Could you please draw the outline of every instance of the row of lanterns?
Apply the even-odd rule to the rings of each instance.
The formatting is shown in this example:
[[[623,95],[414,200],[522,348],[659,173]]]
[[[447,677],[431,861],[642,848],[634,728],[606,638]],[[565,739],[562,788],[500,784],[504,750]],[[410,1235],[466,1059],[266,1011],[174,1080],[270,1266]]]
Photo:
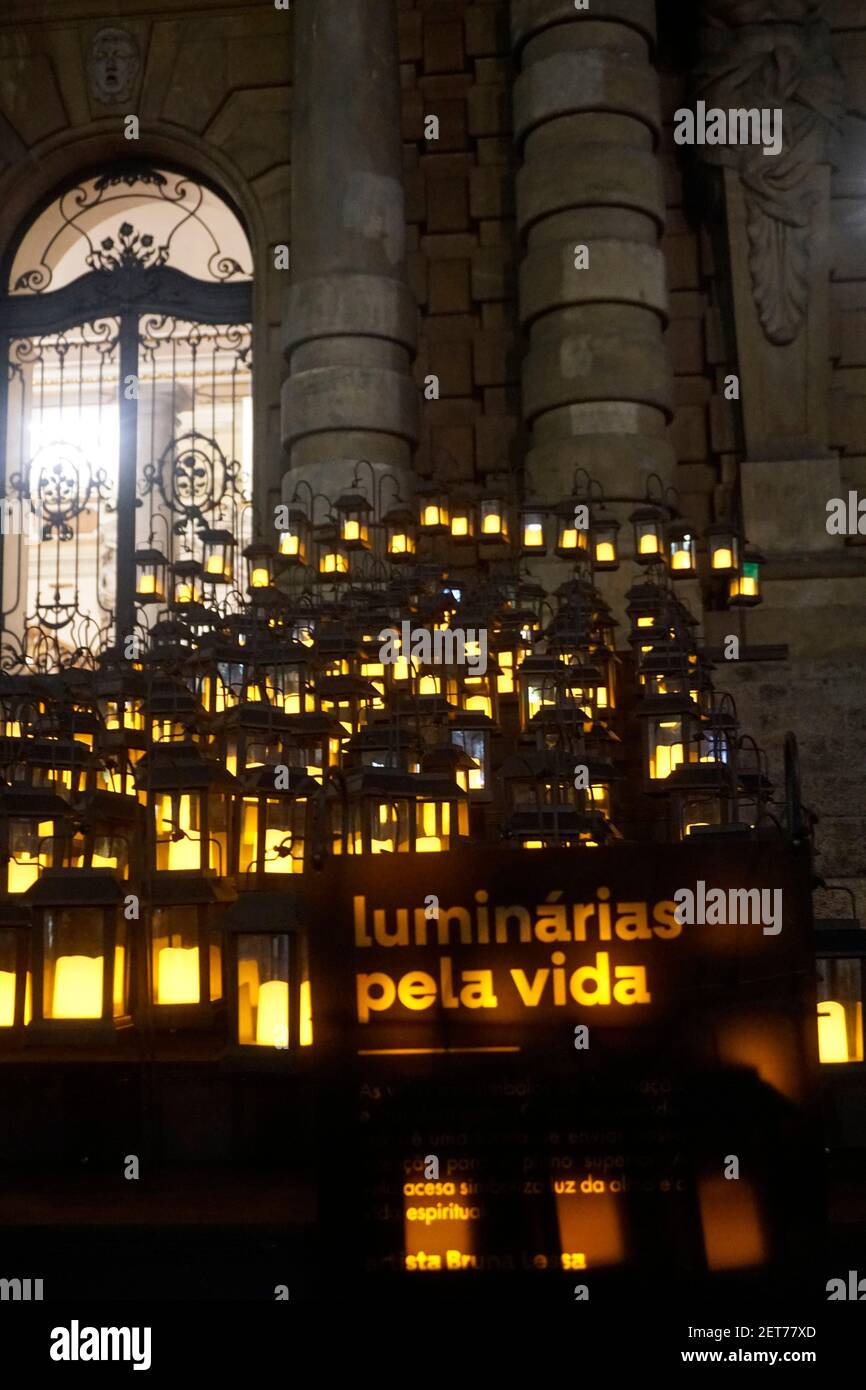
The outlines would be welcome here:
[[[525,851],[554,846],[591,849],[635,832],[620,787],[631,708],[642,724],[642,787],[668,807],[655,818],[667,838],[760,833],[773,792],[759,749],[740,736],[733,703],[718,696],[695,641],[696,623],[674,590],[673,579],[695,571],[695,538],[652,502],[633,513],[634,551],[645,572],[628,593],[629,638],[638,702],[625,699],[613,616],[594,584],[595,573],[619,566],[618,525],[593,498],[587,526],[574,498],[551,513],[521,511],[518,545],[502,498],[467,507],[440,493],[423,494],[416,509],[374,507],[355,487],[328,506],[327,525],[313,526],[316,499],[284,509],[277,548],[286,564],[279,579],[273,549],[260,541],[245,548],[246,596],[238,606],[232,533],[212,528],[201,532],[201,557],[171,564],[153,548],[135,554],[142,639],[132,652],[106,652],[94,671],[0,676],[0,888],[0,1037],[116,1033],[128,1028],[213,1026],[228,1010],[234,1047],[290,1054],[312,1040],[312,1014],[297,877],[329,855],[442,852],[462,843],[502,839]],[[479,539],[508,545],[479,571],[452,572],[437,556],[437,546]],[[572,566],[554,594],[520,570],[525,556],[543,553],[551,515],[556,525],[554,553]],[[714,527],[707,540],[712,571],[746,580],[741,539],[729,528]],[[422,562],[417,545],[425,533],[435,541]]]

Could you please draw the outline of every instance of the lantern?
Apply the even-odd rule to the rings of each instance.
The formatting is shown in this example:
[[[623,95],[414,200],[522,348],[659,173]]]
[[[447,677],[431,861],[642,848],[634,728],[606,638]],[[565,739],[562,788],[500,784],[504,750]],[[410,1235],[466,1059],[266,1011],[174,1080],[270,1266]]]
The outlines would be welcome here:
[[[703,763],[689,764],[683,762],[677,766],[667,779],[665,789],[671,795],[671,825],[674,838],[681,841],[690,838],[748,833],[748,828],[733,821],[734,782],[730,771],[724,766],[711,766]]]
[[[588,508],[582,504],[576,504],[573,498],[567,498],[555,508],[556,531],[555,554],[561,558],[572,559],[589,550],[589,536],[588,523],[585,527],[578,524],[583,518],[578,516],[578,510],[588,513]]]
[[[243,790],[239,798],[236,872],[243,876],[284,875],[302,873],[304,865],[305,824],[307,811],[306,794],[310,788],[311,780],[304,769],[290,768],[284,765],[270,765],[248,773],[243,780]]]
[[[51,790],[14,783],[3,788],[0,797],[0,855],[3,862],[3,892],[14,895],[24,894],[35,884],[45,869],[61,866],[63,859],[63,842],[71,832],[68,822],[70,808],[67,802]]]
[[[593,570],[605,572],[614,571],[619,568],[618,536],[621,524],[614,518],[603,512],[595,512],[591,518],[589,536],[591,561]]]
[[[200,604],[202,596],[202,566],[199,561],[191,559],[174,562],[170,567],[171,583],[170,601],[173,608],[182,609]]]
[[[635,510],[629,518],[633,528],[635,558],[639,563],[648,564],[663,558],[664,552],[664,523],[667,515],[661,508],[652,504],[648,504]]]
[[[349,551],[339,538],[339,531],[337,527],[326,526],[318,529],[316,544],[316,568],[319,578],[337,582],[345,580],[349,572]]]
[[[226,913],[230,1033],[233,1054],[259,1066],[284,1067],[295,1062],[299,1049],[310,1046],[313,1039],[309,973],[300,906],[293,893],[256,892],[243,895]]]
[[[15,899],[0,897],[0,1052],[20,1043],[32,1016],[32,972],[30,964],[30,943],[32,924],[30,911]]]
[[[247,570],[247,590],[254,596],[261,596],[274,587],[274,556],[271,547],[263,542],[254,542],[246,547],[243,553]]]
[[[155,746],[141,759],[136,768],[137,785],[147,792],[151,810],[151,864],[157,872],[194,872],[200,874],[212,871],[222,876],[228,872],[229,830],[231,797],[236,785],[235,777],[217,763],[206,759],[193,743],[174,743],[167,747]]]
[[[413,513],[405,506],[395,506],[386,514],[384,521],[386,532],[386,547],[388,558],[395,563],[406,563],[414,558],[416,547],[414,521]]]
[[[341,495],[334,505],[334,511],[338,517],[339,539],[347,550],[370,550],[370,531],[372,507],[368,500],[357,491]]]
[[[279,556],[291,566],[305,566],[309,563],[311,524],[305,512],[297,508],[288,508],[286,528],[280,533],[278,547]]]
[[[709,548],[710,568],[714,574],[728,576],[738,572],[740,556],[740,540],[736,530],[730,523],[722,521],[708,526],[706,534]]]
[[[199,534],[203,547],[203,581],[209,584],[226,584],[231,582],[233,577],[233,557],[232,552],[236,542],[231,532],[220,528],[204,528]]]
[[[558,705],[562,687],[563,671],[562,663],[553,656],[530,655],[524,659],[517,674],[520,708],[521,728],[525,731],[543,708]]]
[[[697,570],[696,536],[685,522],[674,522],[667,527],[667,540],[668,562],[671,575],[674,579],[695,577]]]
[[[444,535],[449,533],[450,527],[450,513],[447,495],[443,492],[437,491],[427,491],[420,494],[418,499],[419,511],[419,529],[422,535]]]
[[[764,556],[754,549],[747,547],[744,552],[739,572],[730,578],[728,589],[728,602],[733,607],[749,607],[756,606],[762,602],[761,587],[761,569],[765,561]]]
[[[696,751],[692,748],[698,716],[693,702],[687,696],[646,696],[639,704],[638,711],[643,723],[645,777],[652,783],[665,781],[680,764],[696,761]]]
[[[472,544],[475,539],[475,515],[473,506],[470,502],[454,501],[452,505],[450,519],[450,529],[451,539],[457,544]]]
[[[326,769],[339,767],[345,731],[337,721],[321,713],[306,713],[291,717],[289,733],[291,766],[304,768],[309,776],[321,783]]]
[[[480,504],[480,518],[479,539],[487,543],[507,544],[509,540],[509,525],[505,500],[501,497],[483,498]]]
[[[349,771],[344,778],[345,791],[339,793],[332,782],[329,792],[332,849],[334,853],[362,854],[445,851],[454,847],[468,836],[468,798],[455,781],[447,776],[433,773],[413,775],[390,769]]]
[[[185,876],[158,875],[151,883],[151,903],[148,975],[150,987],[150,1017],[157,1028],[209,1028],[224,1010],[225,991],[223,973],[223,934],[217,923],[221,907],[234,900],[236,894],[224,880],[197,875]]]
[[[521,554],[525,556],[535,555],[543,556],[546,552],[545,512],[537,507],[526,506],[521,509],[519,521],[520,527],[520,546]]]
[[[124,891],[114,874],[103,870],[67,869],[46,871],[25,897],[32,916],[33,1003],[32,1034],[35,1040],[83,1042],[98,1037],[110,1038],[131,1024],[130,1001],[131,958],[128,923],[124,914]]]
[[[484,713],[465,709],[452,714],[450,721],[452,742],[471,760],[471,765],[465,771],[465,786],[458,775],[457,780],[468,792],[471,802],[490,801],[492,797],[491,754],[491,736],[497,725]]]
[[[855,919],[824,919],[816,922],[815,945],[817,961],[818,1058],[823,1066],[864,1063],[863,1009],[866,978],[864,963],[866,956],[866,933]]]
[[[143,605],[165,603],[167,590],[166,577],[168,562],[165,556],[159,550],[150,548],[137,549],[134,556],[136,570],[136,578],[135,597],[137,602]]]

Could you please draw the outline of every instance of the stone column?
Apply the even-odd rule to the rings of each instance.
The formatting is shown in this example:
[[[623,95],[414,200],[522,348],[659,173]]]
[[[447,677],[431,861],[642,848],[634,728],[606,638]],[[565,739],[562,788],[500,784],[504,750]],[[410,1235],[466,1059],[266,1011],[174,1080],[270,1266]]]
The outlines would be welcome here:
[[[667,312],[665,264],[659,243],[664,221],[664,201],[656,152],[661,126],[658,79],[649,56],[655,33],[655,0],[593,0],[588,10],[576,10],[573,0],[512,0],[512,35],[517,75],[514,94],[515,137],[524,160],[517,179],[518,224],[523,248],[520,282],[520,314],[529,345],[523,368],[523,410],[531,441],[527,461],[527,492],[540,501],[555,502],[570,494],[575,467],[584,467],[620,505],[611,508],[623,520],[645,493],[647,477],[655,472],[666,486],[673,482],[674,454],[666,433],[672,404],[671,375],[663,335]],[[587,269],[576,268],[580,247],[586,248]]]
[[[403,274],[405,232],[396,7],[392,0],[299,0],[295,7],[292,178],[291,287],[286,311],[284,348],[292,373],[284,385],[282,402],[283,442],[291,461],[282,492],[289,499],[299,478],[331,496],[347,484],[358,458],[368,458],[377,470],[394,472],[408,484],[412,449],[418,438],[418,398],[409,372],[417,337],[417,306]]]

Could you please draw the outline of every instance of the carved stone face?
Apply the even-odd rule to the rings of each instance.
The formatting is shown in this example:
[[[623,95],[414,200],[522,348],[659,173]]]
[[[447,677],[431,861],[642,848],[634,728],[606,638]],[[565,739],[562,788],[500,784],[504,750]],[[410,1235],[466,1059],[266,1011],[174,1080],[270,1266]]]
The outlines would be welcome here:
[[[95,99],[105,104],[117,104],[128,100],[132,96],[140,64],[138,46],[134,37],[126,31],[115,28],[104,28],[94,36],[90,48],[87,67],[91,93]]]

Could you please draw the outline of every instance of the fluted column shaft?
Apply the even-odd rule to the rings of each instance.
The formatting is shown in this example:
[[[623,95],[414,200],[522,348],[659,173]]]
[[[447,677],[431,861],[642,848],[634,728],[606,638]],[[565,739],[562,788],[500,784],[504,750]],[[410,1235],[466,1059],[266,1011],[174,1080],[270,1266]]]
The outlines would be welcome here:
[[[377,469],[408,475],[418,431],[418,398],[410,373],[417,335],[417,307],[404,275],[405,226],[400,117],[396,6],[384,0],[299,0],[295,8],[295,60],[292,173],[292,277],[284,328],[284,347],[291,371],[282,393],[283,442],[291,460],[283,495],[289,495],[300,477],[331,494],[346,483],[357,459],[366,456]]]

